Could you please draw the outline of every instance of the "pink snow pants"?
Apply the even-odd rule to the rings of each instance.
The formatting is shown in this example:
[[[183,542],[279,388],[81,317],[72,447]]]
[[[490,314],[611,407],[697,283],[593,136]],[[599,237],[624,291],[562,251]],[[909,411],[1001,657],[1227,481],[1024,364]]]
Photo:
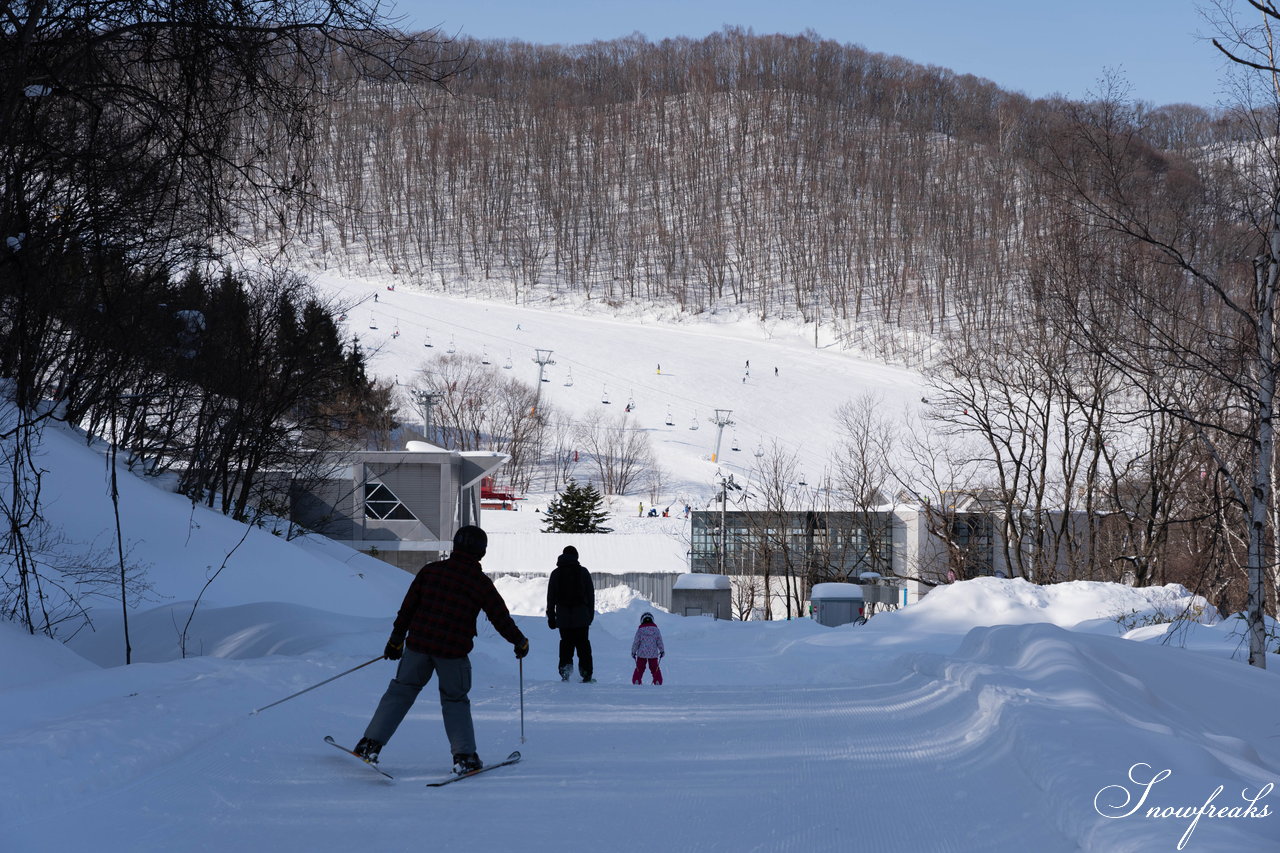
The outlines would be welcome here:
[[[645,658],[641,657],[636,659],[636,666],[632,678],[633,684],[641,684],[644,671],[647,664],[652,677],[652,683],[660,686],[663,682],[662,674],[659,667],[659,658]]]

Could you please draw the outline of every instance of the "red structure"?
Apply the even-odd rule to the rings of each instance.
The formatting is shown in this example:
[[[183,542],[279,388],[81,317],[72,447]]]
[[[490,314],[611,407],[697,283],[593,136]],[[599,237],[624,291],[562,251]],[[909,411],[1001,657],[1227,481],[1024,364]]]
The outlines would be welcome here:
[[[484,477],[481,481],[481,489],[480,493],[482,509],[499,509],[510,510],[514,509],[514,502],[523,499],[511,492],[509,486],[496,486],[492,477]]]

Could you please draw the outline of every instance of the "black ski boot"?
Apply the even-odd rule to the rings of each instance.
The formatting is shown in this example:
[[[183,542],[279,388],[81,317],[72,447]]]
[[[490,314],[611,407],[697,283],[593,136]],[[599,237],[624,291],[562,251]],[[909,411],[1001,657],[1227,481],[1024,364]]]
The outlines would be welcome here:
[[[371,763],[377,763],[380,750],[383,744],[375,740],[363,736],[352,751],[359,757]]]
[[[454,761],[453,770],[455,774],[461,775],[478,770],[482,769],[483,764],[476,753],[460,753],[453,756]]]

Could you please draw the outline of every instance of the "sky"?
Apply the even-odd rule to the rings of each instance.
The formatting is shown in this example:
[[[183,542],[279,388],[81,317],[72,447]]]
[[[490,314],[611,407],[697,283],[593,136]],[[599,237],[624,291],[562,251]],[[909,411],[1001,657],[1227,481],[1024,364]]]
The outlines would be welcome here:
[[[1133,98],[1158,104],[1187,102],[1211,107],[1221,100],[1222,63],[1215,48],[1202,37],[1213,31],[1197,10],[1206,0],[1076,0],[1052,3],[1045,0],[919,0],[899,3],[882,0],[616,0],[558,0],[554,3],[531,3],[526,0],[398,0],[395,11],[406,18],[405,29],[441,28],[444,32],[484,38],[507,38],[546,44],[575,44],[615,38],[638,32],[653,40],[681,36],[701,38],[728,25],[750,28],[759,34],[813,31],[826,38],[992,80],[1002,87],[1036,97],[1057,94],[1080,99],[1098,90],[1098,80],[1111,69],[1121,71],[1130,83]]]
[[[934,853],[1081,853],[1261,850],[1280,848],[1279,654],[1262,671],[1244,664],[1238,622],[1206,609],[1173,630],[1165,621],[1197,601],[1179,586],[1143,588],[1080,582],[1040,587],[1019,579],[983,578],[936,589],[916,605],[875,615],[863,626],[824,627],[808,619],[745,622],[676,616],[616,587],[599,596],[591,633],[597,683],[562,682],[556,671],[558,638],[545,621],[546,576],[505,577],[496,581],[532,651],[522,664],[483,617],[472,655],[471,705],[481,758],[492,763],[519,749],[521,762],[438,790],[424,786],[447,775],[451,760],[435,690],[429,685],[380,756],[386,778],[322,742],[356,743],[395,669],[379,657],[410,575],[326,540],[286,539],[232,521],[121,469],[121,521],[131,561],[148,566],[149,596],[132,601],[129,630],[135,663],[124,667],[120,606],[108,596],[88,599],[94,625],[63,645],[0,620],[0,779],[15,780],[0,798],[0,848],[17,853],[169,853],[442,849],[494,853],[714,851]],[[112,543],[113,518],[101,450],[51,424],[39,451],[48,518],[71,543]],[[663,685],[632,684],[631,640],[645,611],[653,613],[664,638]],[[539,538],[533,512],[491,512],[481,516],[496,538]],[[591,537],[577,537],[584,562],[606,559]],[[644,521],[621,517],[636,551]],[[821,384],[822,366],[795,382]],[[600,353],[601,361],[627,358],[619,348]],[[504,569],[498,548],[485,569]]]

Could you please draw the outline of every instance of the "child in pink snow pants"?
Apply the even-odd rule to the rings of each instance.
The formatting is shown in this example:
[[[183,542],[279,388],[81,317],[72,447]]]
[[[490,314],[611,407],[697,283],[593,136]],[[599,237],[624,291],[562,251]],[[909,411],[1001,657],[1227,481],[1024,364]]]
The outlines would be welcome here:
[[[659,666],[659,659],[666,655],[661,634],[651,613],[646,612],[642,616],[632,644],[631,655],[637,662],[632,678],[633,684],[641,684],[645,667],[649,667],[653,685],[660,685],[664,682]]]

